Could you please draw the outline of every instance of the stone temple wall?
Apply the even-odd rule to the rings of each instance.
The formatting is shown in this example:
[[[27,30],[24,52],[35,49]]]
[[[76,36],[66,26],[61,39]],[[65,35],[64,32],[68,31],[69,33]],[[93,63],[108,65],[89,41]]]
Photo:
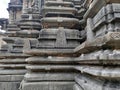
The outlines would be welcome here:
[[[2,39],[7,43],[1,46],[0,53],[0,90],[120,90],[120,29],[120,0],[21,0],[19,1],[15,0],[11,0],[8,10],[10,15],[10,19],[7,31],[5,34],[6,36]]]
[[[120,31],[119,33],[120,27],[119,28],[120,22],[120,1],[118,0],[86,0],[86,4],[85,2],[84,5],[87,9],[85,14],[84,15],[83,20],[84,18],[86,25],[85,24],[86,28],[85,27],[87,37],[86,41],[79,46],[74,50],[75,52],[79,53],[80,56],[79,57],[75,59],[80,65],[75,67],[79,72],[80,70],[80,75],[76,77],[75,78],[76,83],[74,87],[75,90],[120,90],[120,82],[119,77],[120,69],[119,65],[120,55],[120,49],[119,51],[120,45]]]

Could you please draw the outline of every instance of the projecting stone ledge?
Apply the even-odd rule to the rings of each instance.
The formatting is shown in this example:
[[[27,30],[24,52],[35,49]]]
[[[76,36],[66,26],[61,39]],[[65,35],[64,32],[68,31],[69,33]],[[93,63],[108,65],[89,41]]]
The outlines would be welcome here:
[[[30,83],[28,82],[27,84],[27,82],[23,85],[21,90],[73,90],[73,85],[76,83],[72,82],[61,82],[63,81],[59,82],[61,81],[57,82],[59,81],[53,82],[48,82],[50,81],[46,82],[34,82]]]
[[[90,66],[85,65],[76,67],[75,68],[83,73],[85,73],[96,77],[108,79],[111,80],[109,79],[113,80],[111,79],[115,80],[119,80],[120,78],[120,68],[116,66],[110,67],[96,66]]]
[[[26,58],[30,55],[24,54],[20,54],[16,53],[18,54],[12,53],[1,53],[0,56],[1,59],[6,58]]]
[[[100,9],[107,4],[118,3],[120,3],[120,0],[93,0],[91,4],[90,5],[90,6],[84,16],[84,18],[88,19],[86,18],[91,17],[92,17],[96,14],[97,14]],[[85,5],[89,3],[90,0],[86,0],[87,3]]]
[[[79,75],[77,73],[73,73],[72,71],[72,73],[68,72],[53,72],[49,73],[43,72],[39,73],[41,72],[37,73],[39,72],[35,73],[36,72],[32,73],[27,73],[24,77],[24,78],[27,82],[31,82],[29,81],[34,82],[48,81],[74,81],[75,76]]]
[[[29,55],[42,56],[77,56],[73,53],[73,49],[34,49],[32,50],[24,50],[24,54],[25,53]]]
[[[60,13],[64,13],[74,15],[77,11],[77,9],[69,7],[59,7],[53,6],[55,7],[51,6],[53,7],[45,7],[47,6],[43,7],[42,13],[44,13],[42,15],[44,16],[48,13],[50,12],[55,13],[59,12]]]
[[[56,2],[56,1],[50,1],[48,0],[48,1],[45,1],[45,3],[46,5],[69,5],[69,6],[71,5],[74,6],[74,3],[69,0],[69,1],[62,1],[62,0],[60,0]],[[70,1],[70,2],[69,2]]]
[[[79,25],[79,20],[75,18],[71,18],[61,17],[44,17],[46,18],[42,18],[41,21],[42,24],[45,28],[47,25],[47,28],[56,27],[60,27],[69,28],[73,28],[74,26],[74,29],[76,25]],[[46,25],[46,23],[47,23],[47,24]]]
[[[25,37],[24,38],[26,37],[29,38],[35,38],[39,37],[39,31],[37,30],[20,30],[22,31],[18,31],[16,32],[17,36],[21,37]]]
[[[27,70],[31,71],[29,70],[34,71],[55,71],[53,70],[60,71],[58,70],[63,71],[70,71],[68,70],[72,71],[75,70],[73,65],[28,65],[30,66],[26,66]]]
[[[76,53],[80,53],[81,54],[86,53],[90,53],[90,52],[102,49],[120,49],[120,32],[109,32],[109,33],[103,36],[97,38],[93,41],[89,42],[87,41],[85,42],[81,45],[77,47],[74,51]]]
[[[0,82],[0,90],[19,90],[19,82]]]
[[[109,66],[113,65],[111,66],[115,65],[113,66],[120,65],[120,51],[118,50],[98,50],[100,51],[96,51],[91,53],[86,54],[82,54],[77,58],[75,58],[75,61],[81,64],[94,65],[109,65]]]
[[[74,58],[72,57],[54,57],[50,56],[46,57],[41,57],[37,56],[39,57],[35,56],[37,57],[31,57],[26,59],[26,60],[30,65],[31,63],[36,64],[40,63],[43,64],[52,64],[50,63],[54,64],[52,63],[57,64],[59,64],[57,63],[61,64],[65,63],[70,64],[76,63],[74,62]]]
[[[76,85],[81,87],[77,87],[77,90],[120,90],[120,82],[118,81],[110,81],[102,79],[99,80],[98,78],[89,76],[87,75],[79,75],[79,76],[75,78],[76,83],[75,85],[76,87]]]

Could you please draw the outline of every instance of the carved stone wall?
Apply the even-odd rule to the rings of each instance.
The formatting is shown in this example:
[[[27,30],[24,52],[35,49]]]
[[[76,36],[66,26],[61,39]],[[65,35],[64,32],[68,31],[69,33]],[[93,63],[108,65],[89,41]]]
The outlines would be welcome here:
[[[8,43],[1,46],[0,55],[0,90],[19,90],[17,89],[24,90],[120,90],[120,29],[120,0],[22,0],[11,0],[9,4],[8,10],[10,15],[8,29],[7,34],[6,32],[7,36],[2,39]]]
[[[80,71],[80,75],[75,78],[76,83],[74,87],[74,90],[119,90],[120,88],[119,76],[120,70],[119,72],[120,66],[119,68],[120,53],[120,49],[119,51],[120,45],[120,31],[119,33],[120,26],[119,28],[120,20],[120,9],[119,11],[120,5],[120,1],[118,0],[94,0],[91,2],[90,0],[86,0],[85,7],[88,8],[83,18],[85,20],[86,26],[85,31],[86,29],[87,35],[87,40],[74,50],[75,53],[80,55],[79,57],[75,59],[80,65],[76,67],[75,66],[76,70]]]

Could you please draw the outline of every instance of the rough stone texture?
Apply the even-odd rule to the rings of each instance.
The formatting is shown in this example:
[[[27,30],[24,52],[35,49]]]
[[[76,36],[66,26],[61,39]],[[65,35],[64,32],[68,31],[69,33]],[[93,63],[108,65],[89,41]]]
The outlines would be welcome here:
[[[115,32],[119,31],[119,20],[120,18],[119,13],[120,11],[119,10],[120,4],[108,4],[108,5],[102,8],[93,18],[91,22],[88,22],[94,24],[90,27],[93,27],[91,28],[95,36],[96,37],[104,35],[109,32],[111,32],[115,31]]]
[[[26,65],[25,58],[29,56],[27,55],[22,55],[22,51],[21,53],[22,49],[20,52],[21,47],[20,49],[18,45],[17,47],[15,43],[14,44],[15,48],[13,48],[13,44],[7,42],[8,46],[8,48],[4,48],[4,46],[2,46],[0,57],[1,58],[0,61],[0,79],[1,87],[0,85],[1,90],[18,90],[20,84],[23,78],[25,73],[26,73],[25,67]]]
[[[0,27],[1,25],[0,29],[3,30],[7,30],[8,20],[7,18],[0,18]],[[2,35],[4,33],[1,32],[0,34]]]
[[[21,90],[120,90],[120,66],[119,68],[120,62],[120,31],[119,33],[120,27],[120,0],[23,0],[23,3],[22,15],[20,14],[21,10],[21,7],[15,9],[13,7],[16,3],[9,4],[10,22],[8,26],[8,31],[6,34],[9,36],[2,39],[8,44],[1,46],[0,55],[0,90],[18,90],[18,88]],[[16,23],[19,19],[21,22]],[[14,16],[18,19],[16,21]],[[15,10],[16,14],[13,13]],[[13,0],[15,2],[18,0]],[[21,16],[21,20],[20,18],[19,14]],[[22,2],[21,0],[18,3]],[[31,57],[28,56],[31,55]]]
[[[25,60],[29,63],[28,64],[26,67],[29,72],[25,75],[23,82],[21,84],[21,90],[73,90],[74,81],[74,77],[77,76],[77,73],[75,69],[74,70],[74,65],[72,61],[73,51],[74,48],[79,45],[81,40],[80,35],[81,35],[79,31],[77,26],[79,25],[79,19],[75,18],[75,14],[77,13],[77,9],[74,6],[72,1],[67,1],[57,0],[53,1],[49,0],[45,0],[44,5],[44,6],[41,13],[43,16],[42,20],[41,18],[42,29],[39,33],[39,37],[38,40],[34,41],[35,42],[34,44],[32,39],[25,43],[29,46],[25,51],[24,49],[24,53],[31,55],[33,56]],[[72,56],[71,57],[71,58],[68,57]]]
[[[41,29],[40,21],[41,17],[38,6],[38,0],[23,0],[23,7],[22,12],[21,19],[19,23],[19,26],[21,30],[17,32],[16,31],[17,36],[24,38],[26,37],[27,38],[38,38],[40,29]]]
[[[76,83],[73,87],[73,90],[83,90],[83,88],[77,84]]]
[[[19,22],[20,18],[21,19],[20,15],[21,17],[22,9],[22,0],[10,0],[10,3],[8,5],[8,9],[7,9],[9,13],[9,22],[10,24],[14,24],[18,22]]]
[[[102,79],[100,80],[94,77],[95,78],[88,76],[82,75],[81,77],[81,74],[78,78],[77,76],[76,79],[77,84],[81,85],[80,86],[78,90],[82,88],[82,90],[97,90],[95,89],[100,90],[119,90],[120,88],[120,82],[118,81],[111,81]]]
[[[7,35],[10,36],[14,36],[15,32],[20,30],[19,26],[18,25],[19,20],[20,22],[22,11],[22,0],[10,0],[10,3],[8,5],[8,9],[7,9],[9,13],[9,23],[7,27]]]
[[[4,81],[0,82],[0,90],[19,90],[19,83],[21,82],[2,82]]]
[[[120,52],[119,47],[120,49],[120,44],[119,25],[119,6],[120,8],[119,0],[96,0],[90,1],[92,0],[86,0],[85,7],[89,8],[88,9],[84,16],[84,17],[86,20],[87,40],[75,49],[74,52],[81,55],[79,56],[80,57],[73,59],[81,65],[75,66],[76,71],[77,70],[80,71],[80,75],[75,78],[76,83],[74,87],[74,90],[116,90],[120,90],[120,84],[119,80],[120,80],[119,74],[120,70],[119,72],[120,67],[119,66],[120,58],[119,56]]]
[[[24,90],[73,90],[73,88],[74,82],[59,82],[55,81],[57,82],[39,82],[27,83],[23,84],[25,85],[25,87],[21,89]]]
[[[38,17],[39,17],[39,13],[36,14],[36,12],[27,13],[23,13],[22,15],[20,13],[22,9],[22,2],[21,0],[17,1],[16,0],[12,1],[9,3],[9,10],[8,8],[10,15],[10,19],[8,27],[8,31],[6,33],[7,36],[2,39],[8,44],[0,46],[2,47],[0,51],[1,51],[0,56],[0,82],[1,84],[0,89],[3,90],[19,90],[20,84],[23,79],[26,72],[27,72],[26,67],[26,63],[25,59],[30,56],[29,55],[23,54],[23,50],[27,49],[25,48],[27,47],[25,42],[31,38],[37,38],[39,34],[38,34],[41,26],[39,21],[40,21]],[[27,19],[23,17],[23,16],[28,16],[27,17]],[[20,24],[22,21],[23,23],[23,25]],[[31,10],[32,8],[28,9]],[[16,12],[16,14],[13,13]],[[22,18],[20,18],[21,16],[22,16]],[[28,27],[26,28],[24,28],[24,27]],[[32,32],[35,31],[37,32]],[[20,16],[18,16],[19,14]],[[20,25],[20,27],[18,26]],[[23,27],[22,29],[22,25]],[[35,26],[36,28],[34,28]],[[35,29],[37,28],[37,30]],[[24,24],[25,23],[27,24]],[[37,26],[36,25],[37,23]],[[25,30],[26,29],[28,30]]]
[[[91,18],[98,13],[99,10],[108,4],[116,3],[120,3],[120,1],[118,0],[86,0],[84,4],[85,8],[87,8],[88,9],[85,14],[84,17],[84,18],[88,19],[87,18],[91,17]]]

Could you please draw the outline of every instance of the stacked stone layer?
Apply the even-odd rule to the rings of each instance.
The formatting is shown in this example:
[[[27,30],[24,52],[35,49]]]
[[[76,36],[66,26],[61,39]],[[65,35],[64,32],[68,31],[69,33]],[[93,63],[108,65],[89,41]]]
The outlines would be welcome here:
[[[6,34],[9,36],[2,39],[8,44],[2,46],[1,50],[0,59],[0,90],[19,90],[17,89],[24,90],[120,90],[120,61],[119,63],[120,57],[120,34],[119,30],[120,26],[119,27],[120,21],[120,0],[23,0],[23,8],[20,22],[14,19],[16,17],[10,17],[10,23],[8,26],[8,30]],[[10,16],[15,15],[14,10],[17,11],[21,10],[21,7],[17,7],[15,10],[11,5],[9,9]],[[20,19],[19,17],[16,18]]]
[[[24,45],[23,43],[24,42],[19,42],[15,40],[19,40],[21,41],[21,39],[17,38],[16,39],[12,37],[7,37],[2,39],[5,40],[7,43],[7,45],[3,45],[1,50],[0,59],[1,57],[0,62],[0,78],[1,90],[18,90],[19,88],[19,86],[21,82],[23,79],[25,72],[26,74],[26,68],[25,70],[26,63],[25,58],[29,57],[27,56],[29,55],[22,54],[22,50]]]
[[[18,22],[15,22],[11,24],[11,22],[9,25],[7,33],[6,31],[7,37],[4,37],[3,39],[7,44],[2,46],[0,57],[1,58],[0,63],[0,81],[1,87],[0,85],[1,90],[19,90],[20,84],[22,81],[26,72],[27,72],[26,67],[26,61],[24,60],[30,56],[25,54],[24,55],[23,50],[27,49],[26,46],[27,48],[26,44],[27,40],[36,38],[40,35],[38,33],[39,31],[41,26],[40,25],[40,17],[39,13],[34,12],[28,13],[22,13],[21,18],[22,19]],[[32,8],[28,8],[30,11],[33,7]]]
[[[76,52],[76,54],[80,54],[80,56],[74,60],[80,64],[80,65],[74,68],[79,71],[80,71],[80,75],[75,78],[76,83],[74,86],[74,90],[115,90],[119,90],[120,89],[119,74],[120,70],[119,72],[120,66],[119,68],[120,50],[119,52],[120,45],[120,41],[119,22],[119,10],[120,4],[119,0],[113,1],[115,0],[108,0],[110,1],[102,0],[95,0],[90,3],[89,4],[90,0],[87,0],[86,6],[88,5],[89,8],[88,9],[83,18],[87,20],[86,28],[87,32],[87,40],[82,44],[75,49],[74,52]],[[99,3],[99,7],[98,5]]]
[[[77,9],[75,9],[74,5],[71,1],[53,0],[45,0],[44,5],[41,12],[43,17],[41,20],[41,22],[43,29],[39,32],[39,36],[38,41],[35,46],[35,43],[33,48],[30,44],[28,50],[26,50],[23,52],[30,55],[34,55],[34,57],[31,57],[25,60],[29,63],[28,64],[27,67],[26,67],[29,72],[25,75],[24,80],[24,81],[22,84],[22,90],[32,90],[34,87],[34,90],[39,90],[37,89],[44,90],[69,90],[73,90],[74,81],[74,77],[78,74],[77,73],[74,68],[74,65],[75,63],[72,58],[73,57],[69,58],[70,56],[74,56],[73,53],[73,49],[80,44],[81,39],[79,30],[77,30],[76,26],[79,25],[79,20],[75,18],[75,14],[77,13]],[[29,41],[29,43],[32,42],[33,41]],[[73,44],[74,42],[74,46]]]

